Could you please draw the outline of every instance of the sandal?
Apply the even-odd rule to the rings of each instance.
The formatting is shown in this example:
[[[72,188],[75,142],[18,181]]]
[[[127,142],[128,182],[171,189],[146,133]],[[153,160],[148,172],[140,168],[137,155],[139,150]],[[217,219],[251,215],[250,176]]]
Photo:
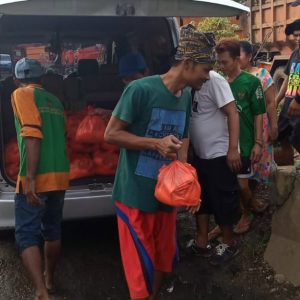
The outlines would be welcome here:
[[[221,230],[219,226],[216,226],[215,228],[211,230],[208,234],[208,241],[211,241],[215,239],[219,236],[221,235]]]
[[[254,218],[254,215],[252,214],[251,213],[247,219],[245,219],[245,215],[243,214],[240,220],[236,226],[235,225],[234,232],[236,234],[242,234],[248,232],[251,226],[251,224]]]

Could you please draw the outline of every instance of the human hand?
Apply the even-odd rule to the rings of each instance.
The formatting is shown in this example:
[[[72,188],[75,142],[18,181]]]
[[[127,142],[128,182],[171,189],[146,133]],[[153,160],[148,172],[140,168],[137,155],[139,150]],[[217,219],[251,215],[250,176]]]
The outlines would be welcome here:
[[[297,100],[293,99],[290,104],[288,110],[288,116],[293,117],[300,117],[300,104],[295,101]]]
[[[201,199],[200,199],[198,204],[195,206],[189,206],[187,207],[187,211],[192,214],[194,214],[199,211],[201,204]]]
[[[157,139],[156,149],[163,157],[171,159],[175,159],[176,158],[176,154],[180,149],[181,148],[183,143],[177,138],[173,135],[170,135],[158,140]]]
[[[253,162],[251,163],[256,163],[260,161],[262,154],[262,146],[256,143],[252,149],[250,159]]]
[[[26,193],[27,202],[28,204],[33,206],[37,206],[42,204],[41,200],[37,195],[35,191],[35,179],[27,178],[26,179],[26,190],[25,195]]]
[[[242,165],[241,158],[239,153],[238,150],[232,150],[230,148],[227,154],[227,163],[232,172],[237,172],[241,169]]]

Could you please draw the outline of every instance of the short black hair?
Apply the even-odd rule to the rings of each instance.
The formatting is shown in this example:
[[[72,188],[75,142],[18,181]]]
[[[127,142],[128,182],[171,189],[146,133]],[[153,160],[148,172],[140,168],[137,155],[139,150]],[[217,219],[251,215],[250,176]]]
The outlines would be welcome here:
[[[295,21],[291,23],[286,26],[285,33],[286,35],[290,35],[294,33],[295,30],[300,30],[300,19],[299,19],[295,20]]]
[[[253,55],[253,47],[251,43],[247,41],[240,41],[239,43],[242,50],[244,52],[249,56]]]

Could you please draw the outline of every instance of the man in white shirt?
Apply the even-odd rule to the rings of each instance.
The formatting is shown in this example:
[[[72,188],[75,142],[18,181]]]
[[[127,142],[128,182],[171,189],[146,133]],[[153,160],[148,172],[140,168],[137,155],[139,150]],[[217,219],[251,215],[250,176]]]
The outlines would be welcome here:
[[[194,166],[196,167],[202,188],[202,205],[196,217],[197,225],[197,236],[195,240],[190,241],[189,245],[194,253],[207,257],[212,256],[212,264],[220,264],[229,260],[239,252],[236,241],[233,238],[233,225],[239,220],[240,214],[240,209],[238,193],[238,185],[236,172],[241,168],[241,162],[238,143],[239,139],[239,117],[234,98],[229,85],[223,77],[214,71],[210,71],[210,79],[203,84],[202,88],[194,94],[192,113],[190,128],[190,137],[195,153]],[[213,214],[216,222],[218,224],[222,234],[222,243],[212,251],[208,241],[208,237],[209,215]]]

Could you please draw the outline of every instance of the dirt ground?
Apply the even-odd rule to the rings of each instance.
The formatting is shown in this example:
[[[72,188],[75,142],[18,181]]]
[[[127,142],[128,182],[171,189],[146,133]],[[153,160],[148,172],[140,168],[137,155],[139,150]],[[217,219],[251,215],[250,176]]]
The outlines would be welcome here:
[[[186,213],[180,213],[178,217],[178,237],[181,255],[181,260],[175,273],[169,279],[163,288],[160,296],[160,300],[172,299],[177,300],[197,300],[238,300],[242,299],[257,300],[300,300],[300,288],[297,288],[286,282],[279,284],[274,278],[274,271],[264,262],[262,257],[270,235],[271,216],[274,209],[271,205],[263,215],[256,216],[251,231],[247,234],[241,237],[242,249],[241,254],[225,266],[215,267],[211,266],[208,260],[188,255],[184,248],[187,242],[194,234],[194,219]],[[63,233],[64,247],[63,256],[56,276],[57,292],[51,299],[55,300],[121,300],[129,299],[121,265],[116,228],[116,223],[113,217],[108,219],[70,222],[63,224]],[[14,246],[13,232],[1,232],[0,237],[0,300],[33,300],[33,293],[32,288],[25,274]],[[259,192],[264,198],[268,199],[268,191],[264,190]]]

